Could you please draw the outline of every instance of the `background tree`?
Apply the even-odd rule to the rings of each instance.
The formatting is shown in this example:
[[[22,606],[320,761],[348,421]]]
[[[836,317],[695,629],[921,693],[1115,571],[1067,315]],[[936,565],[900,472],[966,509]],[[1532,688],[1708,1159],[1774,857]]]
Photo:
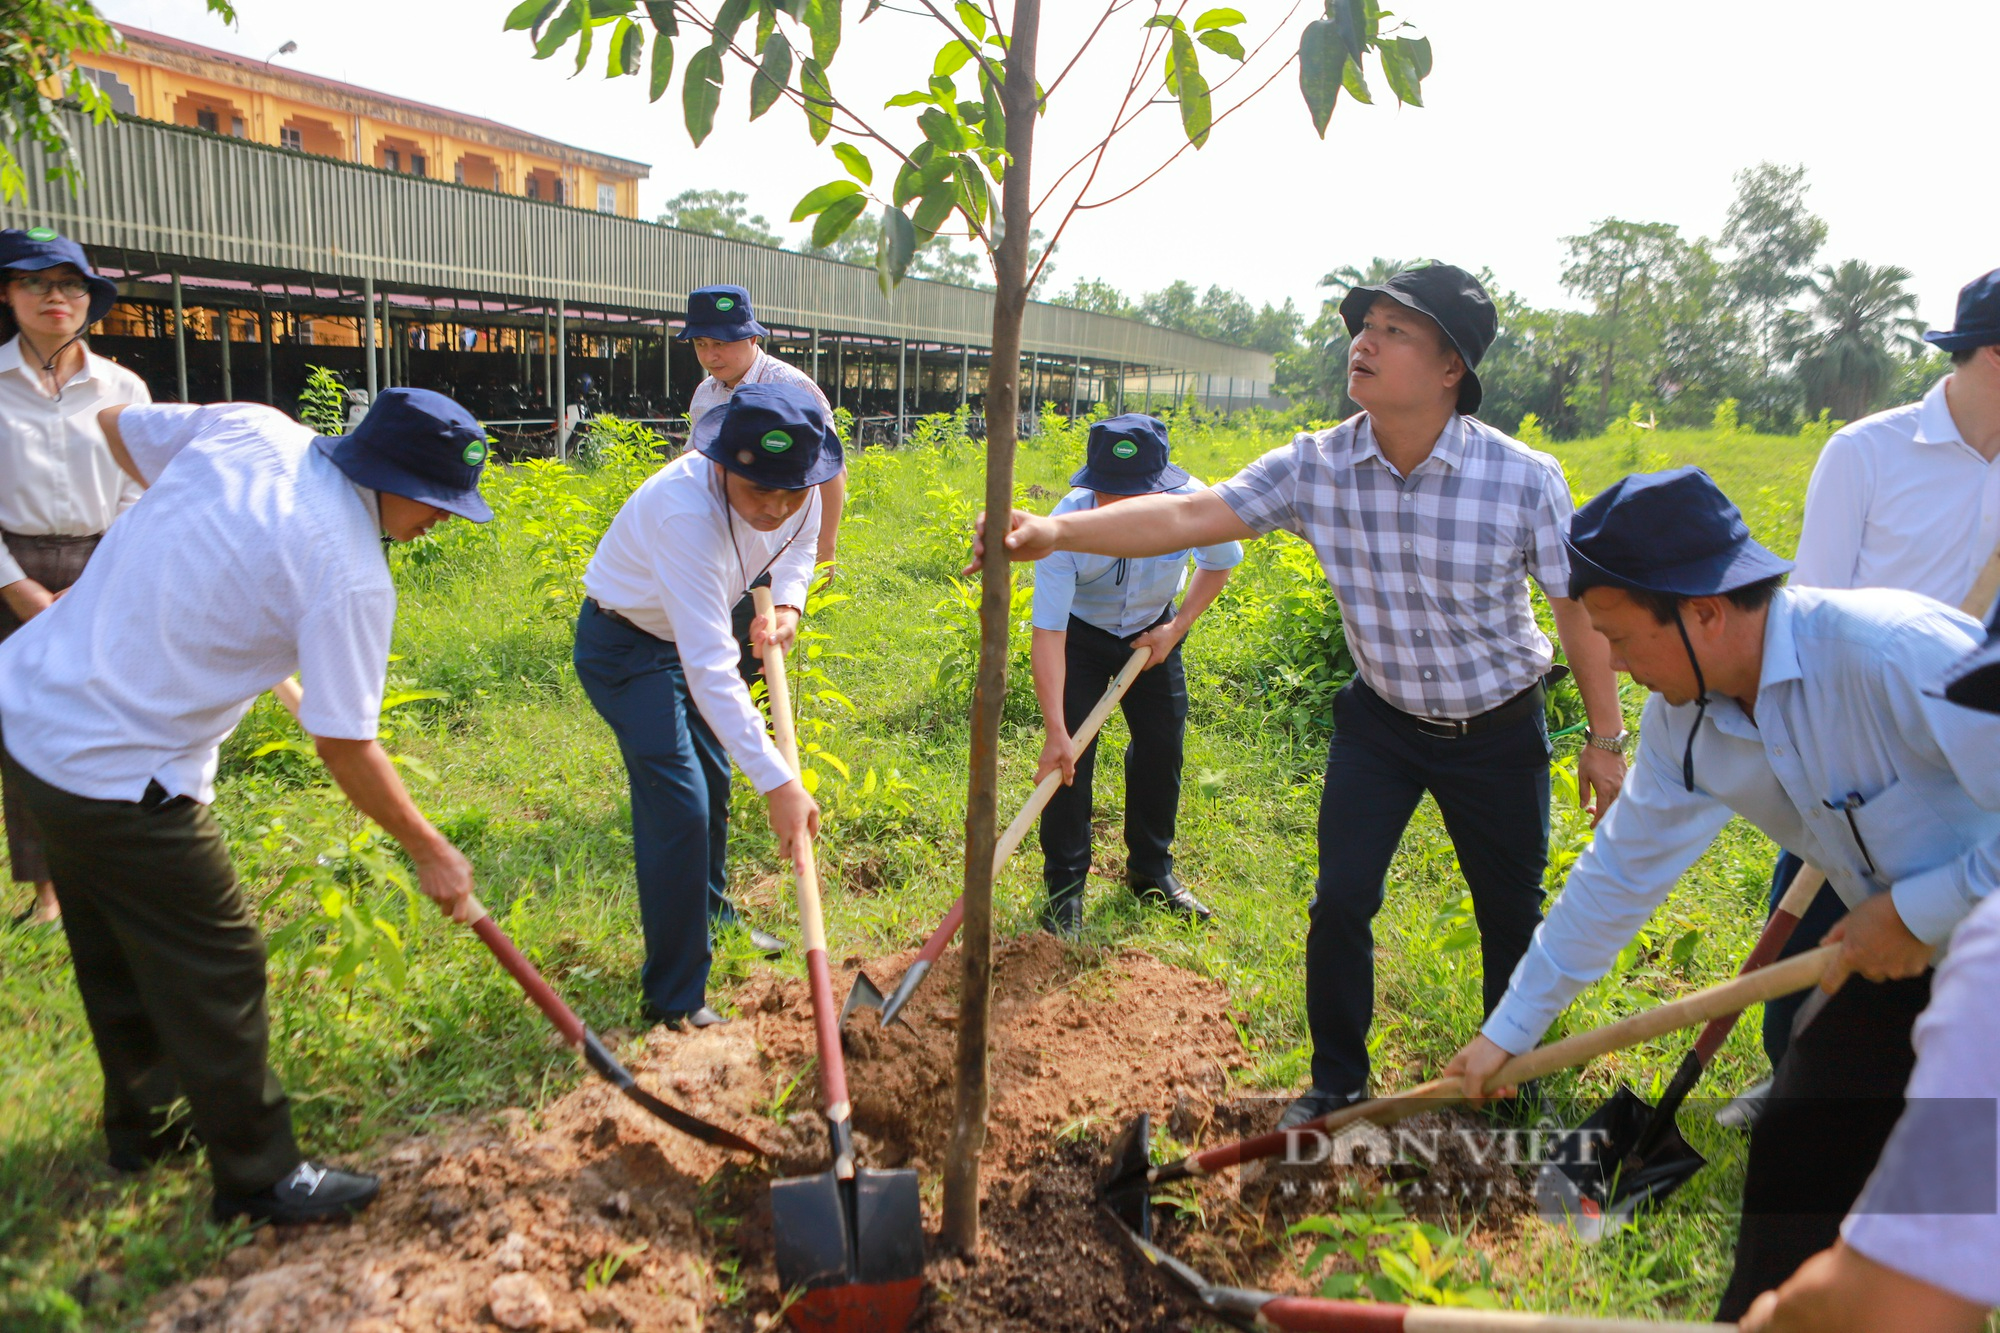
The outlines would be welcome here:
[[[1138,309],[1119,288],[1101,279],[1078,279],[1068,290],[1049,298],[1051,303],[1089,312],[1128,318],[1139,318]]]
[[[1496,339],[1478,368],[1485,396],[1478,416],[1509,433],[1517,432],[1523,419],[1532,413],[1543,431],[1554,438],[1569,438],[1582,433],[1582,414],[1576,404],[1594,355],[1594,333],[1590,317],[1576,311],[1534,308],[1483,273],[1495,301],[1498,324]]]
[[[81,183],[74,147],[56,108],[59,100],[75,103],[100,123],[115,118],[109,99],[73,60],[77,54],[118,49],[123,45],[114,29],[88,0],[5,0],[0,5],[0,197],[9,200],[25,196],[26,179],[15,152],[16,145],[33,140],[49,159],[46,179],[66,181],[73,193]],[[206,0],[208,10],[232,24],[236,17],[231,0]],[[43,91],[50,84],[61,90],[55,99]]]
[[[1339,311],[1340,303],[1354,286],[1379,283],[1410,266],[1403,261],[1377,256],[1365,266],[1343,266],[1326,273],[1317,285],[1330,290],[1313,322],[1305,327],[1290,347],[1277,350],[1274,388],[1316,419],[1343,419],[1359,409],[1346,395],[1347,363],[1351,340]]]
[[[1795,357],[1809,415],[1828,408],[1836,419],[1853,421],[1874,409],[1897,379],[1901,360],[1928,350],[1918,337],[1925,325],[1915,317],[1916,297],[1906,288],[1912,273],[1898,266],[1873,267],[1860,260],[1849,260],[1836,267],[1823,265],[1808,283],[1813,299],[1807,326],[1787,348]]]
[[[1600,428],[1612,417],[1615,403],[1650,395],[1655,389],[1648,376],[1658,338],[1657,320],[1662,288],[1669,284],[1683,246],[1676,226],[1662,223],[1639,223],[1607,218],[1589,233],[1563,238],[1569,256],[1561,278],[1565,288],[1590,300],[1596,353],[1593,379],[1596,402],[1593,427]]]
[[[1812,264],[1827,236],[1827,224],[1805,208],[1805,166],[1786,167],[1766,161],[1735,174],[1737,193],[1728,211],[1720,242],[1734,251],[1727,274],[1739,299],[1750,308],[1751,330],[1766,372],[1778,353],[1779,316],[1809,286]]]
[[[885,46],[914,19],[944,44],[911,77],[920,85],[891,99],[883,110],[914,112],[913,126],[836,94],[829,75],[848,32],[841,0],[720,0],[709,13],[683,0],[617,0],[522,0],[507,14],[506,27],[528,31],[542,60],[575,43],[577,70],[587,67],[602,29],[608,76],[636,75],[645,67],[654,101],[672,85],[678,41],[690,49],[681,86],[684,123],[698,147],[712,130],[728,69],[745,72],[753,121],[783,101],[797,108],[813,141],[830,145],[845,174],[806,193],[790,220],[814,219],[812,245],[829,246],[874,206],[881,225],[875,265],[885,294],[908,273],[915,252],[944,232],[963,235],[987,253],[996,276],[987,415],[986,538],[997,554],[1012,501],[1022,324],[1028,293],[1048,259],[1029,265],[1030,236],[1037,221],[1050,221],[1049,252],[1077,217],[1118,202],[1209,141],[1215,128],[1293,67],[1314,128],[1323,136],[1341,90],[1365,102],[1371,61],[1398,100],[1417,105],[1432,62],[1429,43],[1370,0],[1324,0],[1324,15],[1292,28],[1297,4],[1246,46],[1242,12],[1222,6],[1191,15],[1183,3],[1109,0],[1073,50],[1047,63],[1055,77],[1041,80],[1041,0],[923,1],[892,7],[870,0],[860,18],[884,17],[874,30]],[[998,731],[1005,681],[1012,570],[999,558],[987,562],[981,581],[981,649],[972,709],[966,830],[964,964],[958,1031],[958,1101],[944,1185],[944,1238],[965,1252],[977,1250],[979,1161],[985,1134],[991,975],[991,864],[996,835]],[[1071,75],[1122,14],[1130,25],[1131,70],[1122,83],[1093,80],[1094,101],[1078,108],[1099,122],[1082,153],[1034,192],[1035,124],[1055,108]],[[1160,159],[1128,173],[1111,149],[1140,118],[1177,114],[1181,142]]]
[[[992,291],[991,266],[983,256],[962,248],[955,238],[944,234],[916,251],[905,276]],[[800,248],[805,254],[863,266],[873,267],[881,245],[881,223],[875,216],[863,215],[827,246],[815,247],[809,239]],[[1029,261],[1032,270],[1042,258],[1044,236],[1036,229],[1030,238]],[[1056,267],[1052,261],[1041,267],[1039,282],[1047,282]]]
[[[681,229],[779,249],[783,243],[763,216],[748,213],[748,195],[734,191],[689,189],[667,201],[658,219],[660,223]]]

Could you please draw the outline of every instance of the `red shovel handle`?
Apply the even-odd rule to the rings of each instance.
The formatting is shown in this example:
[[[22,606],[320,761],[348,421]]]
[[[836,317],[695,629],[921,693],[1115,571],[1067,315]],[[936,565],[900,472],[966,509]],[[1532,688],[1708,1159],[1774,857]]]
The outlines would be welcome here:
[[[522,988],[532,1002],[543,1011],[571,1047],[581,1049],[586,1029],[581,1021],[545,981],[538,971],[477,901],[473,899],[473,906],[479,915],[470,923],[473,930]]]
[[[1804,914],[1826,882],[1824,874],[1812,865],[1802,865],[1752,950],[1739,969],[1739,976],[1757,971],[1775,961],[1791,937]],[[1740,1011],[1718,1017],[1705,1026],[1694,1045],[1693,1053],[1698,1063],[1705,1068],[1727,1039],[1740,1016]]]

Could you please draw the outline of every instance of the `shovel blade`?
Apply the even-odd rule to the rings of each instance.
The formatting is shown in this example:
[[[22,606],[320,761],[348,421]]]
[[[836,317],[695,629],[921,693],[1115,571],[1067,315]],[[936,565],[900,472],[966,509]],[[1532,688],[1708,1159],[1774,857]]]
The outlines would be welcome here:
[[[851,1183],[840,1181],[834,1171],[773,1182],[771,1194],[776,1263],[781,1289],[804,1292],[785,1312],[792,1327],[812,1333],[867,1333],[903,1330],[913,1317],[923,1289],[924,1248],[917,1174],[912,1170],[885,1171],[861,1169]]]
[[[1607,1223],[1631,1217],[1642,1208],[1666,1198],[1706,1165],[1705,1159],[1684,1138],[1675,1124],[1667,1125],[1656,1146],[1640,1160],[1630,1157],[1653,1117],[1654,1108],[1621,1083],[1614,1096],[1553,1151],[1536,1185],[1536,1197],[1545,1218],[1565,1223],[1593,1240]]]
[[[857,973],[853,984],[841,1008],[836,1026],[843,1029],[849,1017],[859,1009],[882,1010],[884,1002],[884,995],[864,972]]]
[[[1152,1221],[1147,1175],[1150,1164],[1150,1115],[1142,1111],[1120,1134],[1113,1144],[1099,1183],[1103,1206],[1127,1229],[1143,1241],[1151,1241]]]

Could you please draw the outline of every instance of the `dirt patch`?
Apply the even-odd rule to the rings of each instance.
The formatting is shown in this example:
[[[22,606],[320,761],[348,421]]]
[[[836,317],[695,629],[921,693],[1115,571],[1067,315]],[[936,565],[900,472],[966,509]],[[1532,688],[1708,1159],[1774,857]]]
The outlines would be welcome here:
[[[781,1299],[772,1269],[767,1174],[662,1126],[594,1080],[533,1116],[516,1108],[479,1123],[386,1145],[365,1165],[384,1176],[383,1198],[354,1225],[262,1234],[210,1275],[162,1295],[147,1326],[154,1333],[515,1329],[748,1330],[768,1327]],[[938,1259],[919,1327],[932,1330],[1179,1330],[1185,1316],[1127,1259],[1095,1205],[1093,1183],[1103,1143],[1130,1114],[1213,1107],[1242,1055],[1221,987],[1137,951],[1105,956],[1036,933],[997,950],[990,1133],[984,1160],[986,1248],[978,1264]],[[802,981],[761,974],[738,993],[739,1020],[698,1033],[651,1032],[627,1062],[644,1084],[698,1114],[744,1131],[773,1149],[779,1175],[824,1169],[825,1139],[811,1076],[811,1034]],[[936,1228],[937,1169],[951,1127],[958,960],[947,954],[911,1011],[911,1028],[877,1029],[867,1016],[850,1024],[849,1077],[859,1144],[869,1165],[917,1167],[923,1174],[927,1227]],[[909,954],[869,963],[877,981],[899,977]]]

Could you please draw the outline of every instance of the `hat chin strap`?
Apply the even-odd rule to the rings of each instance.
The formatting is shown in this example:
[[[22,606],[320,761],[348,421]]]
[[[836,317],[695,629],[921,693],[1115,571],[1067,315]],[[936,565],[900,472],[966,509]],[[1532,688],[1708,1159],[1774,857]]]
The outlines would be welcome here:
[[[1676,625],[1695,675],[1698,692],[1696,719],[1690,731],[1684,753],[1683,770],[1685,789],[1691,793],[1695,790],[1692,756],[1695,736],[1704,718],[1709,701],[1705,679],[1677,602],[1674,613]]]
[[[88,329],[87,323],[63,342],[42,362],[41,370],[53,378],[57,374],[56,363],[68,348],[83,340]],[[29,337],[24,327],[16,330],[19,338],[36,356],[41,356],[40,350]],[[55,386],[54,403],[62,402],[63,385],[59,379]]]

